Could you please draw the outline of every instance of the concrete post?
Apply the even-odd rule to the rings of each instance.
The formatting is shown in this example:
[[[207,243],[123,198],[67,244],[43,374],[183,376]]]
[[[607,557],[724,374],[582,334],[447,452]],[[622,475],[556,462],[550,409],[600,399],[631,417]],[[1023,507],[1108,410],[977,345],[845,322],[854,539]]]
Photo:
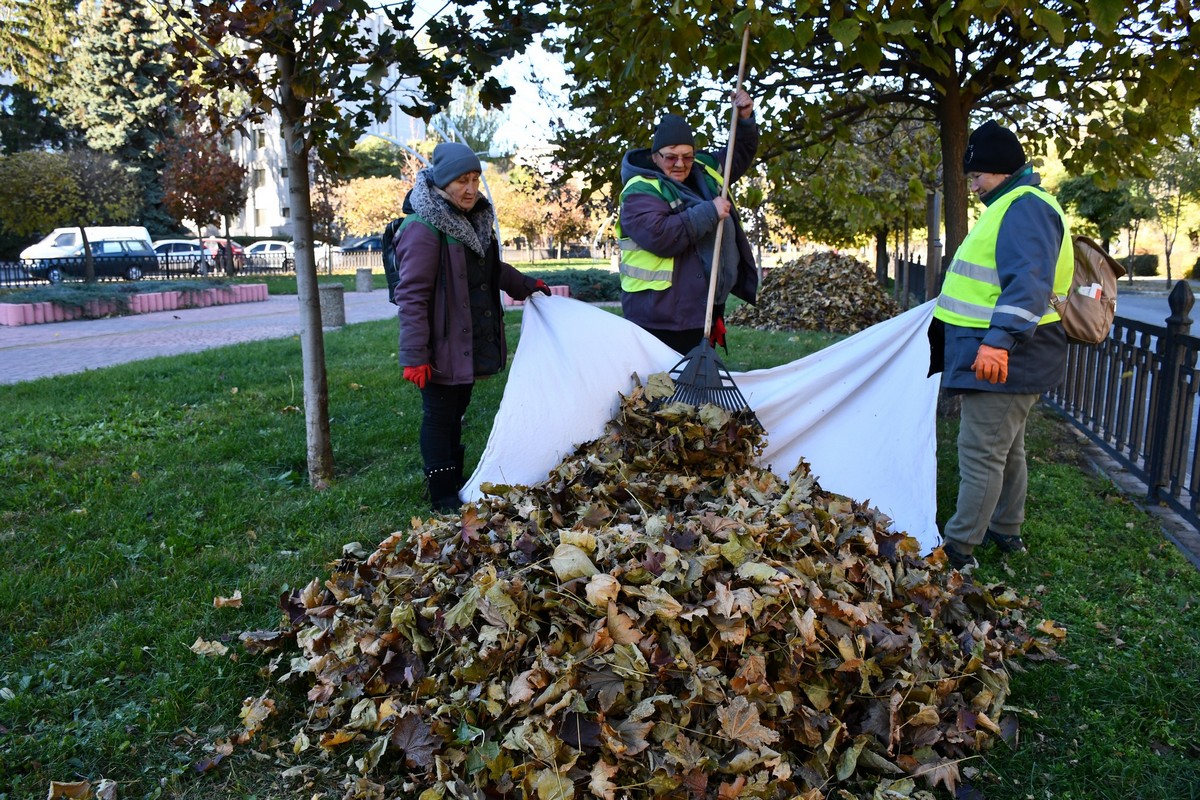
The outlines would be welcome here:
[[[318,288],[318,295],[320,308],[322,328],[336,328],[345,325],[344,285],[338,283],[320,284]]]
[[[373,289],[373,274],[371,268],[360,268],[356,270],[356,292],[363,293],[370,293]]]

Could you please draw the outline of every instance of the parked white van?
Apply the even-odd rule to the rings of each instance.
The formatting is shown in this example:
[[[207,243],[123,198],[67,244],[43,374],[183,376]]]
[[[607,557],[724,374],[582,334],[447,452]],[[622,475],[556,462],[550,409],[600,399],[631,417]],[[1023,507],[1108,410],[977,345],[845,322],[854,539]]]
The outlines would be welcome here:
[[[83,238],[79,227],[66,227],[55,229],[42,240],[26,248],[20,255],[20,259],[39,259],[78,256],[83,254]],[[141,226],[87,226],[85,229],[89,242],[120,240],[135,240],[144,241],[149,249],[151,240],[146,228]]]

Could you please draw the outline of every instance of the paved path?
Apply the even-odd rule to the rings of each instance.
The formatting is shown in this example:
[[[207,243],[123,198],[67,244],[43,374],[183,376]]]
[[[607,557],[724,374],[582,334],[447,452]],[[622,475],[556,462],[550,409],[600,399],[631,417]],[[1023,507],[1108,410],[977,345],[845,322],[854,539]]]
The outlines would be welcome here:
[[[159,312],[93,320],[84,320],[0,328],[0,384],[10,384],[43,377],[73,373],[161,356],[195,352],[229,344],[298,335],[300,331],[299,301],[295,295],[278,295],[266,301]],[[383,288],[368,293],[347,291],[343,294],[347,324],[395,317],[396,311]]]

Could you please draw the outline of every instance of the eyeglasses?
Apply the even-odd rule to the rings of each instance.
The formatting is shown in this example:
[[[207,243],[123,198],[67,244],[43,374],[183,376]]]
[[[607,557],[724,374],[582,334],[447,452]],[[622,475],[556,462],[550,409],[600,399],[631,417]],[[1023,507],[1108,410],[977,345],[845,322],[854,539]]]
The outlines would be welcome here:
[[[694,161],[694,155],[676,155],[665,153],[660,151],[656,154],[667,163],[667,165],[672,166],[679,164],[686,166],[690,166]]]

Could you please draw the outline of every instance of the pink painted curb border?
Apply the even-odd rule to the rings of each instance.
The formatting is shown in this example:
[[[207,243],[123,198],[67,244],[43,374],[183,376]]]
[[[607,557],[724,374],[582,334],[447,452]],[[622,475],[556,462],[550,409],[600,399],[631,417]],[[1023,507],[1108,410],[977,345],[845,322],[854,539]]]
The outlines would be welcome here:
[[[150,292],[130,295],[127,313],[135,314],[238,303],[266,301],[268,297],[267,284],[237,284],[229,287],[219,287],[201,290]],[[110,301],[91,300],[83,308],[59,306],[49,302],[27,303],[0,303],[0,326],[13,326],[48,323],[85,318],[94,319],[113,315],[119,312],[118,304]]]

